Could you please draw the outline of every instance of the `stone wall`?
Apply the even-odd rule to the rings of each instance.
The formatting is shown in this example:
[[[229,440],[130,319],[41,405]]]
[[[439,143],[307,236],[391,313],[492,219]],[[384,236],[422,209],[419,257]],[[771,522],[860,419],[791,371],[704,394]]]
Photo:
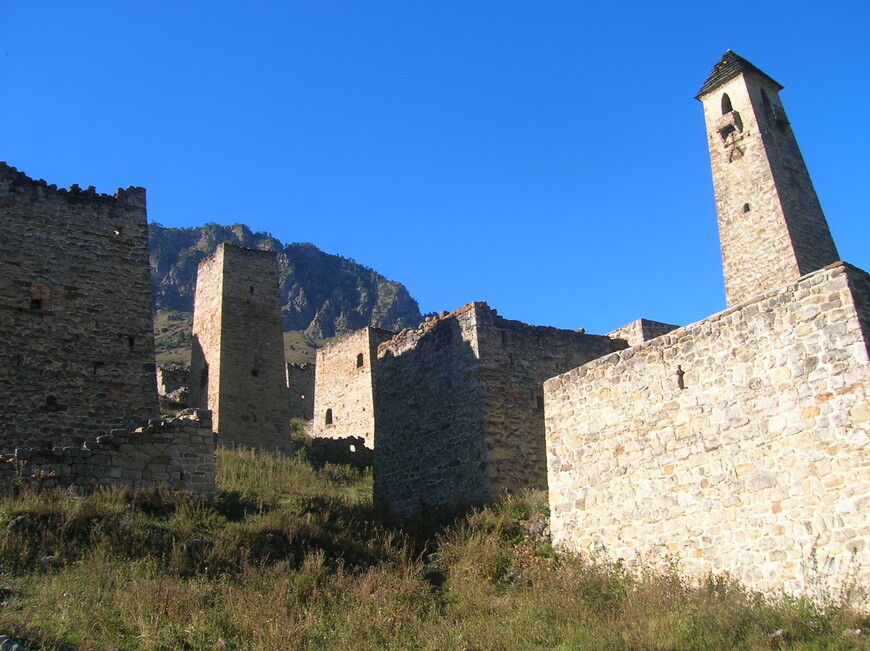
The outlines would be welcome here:
[[[726,572],[757,589],[798,591],[814,585],[824,588],[845,582],[853,570],[866,587],[870,581],[870,422],[868,339],[870,320],[870,277],[840,262],[710,318],[587,364],[544,383],[552,540],[560,547],[634,561],[638,556],[675,556],[685,570],[697,575]]]
[[[211,256],[200,263],[198,270],[193,327],[194,344],[191,359],[191,405],[211,409],[214,414],[215,431],[222,442],[229,445],[247,446],[290,452],[289,408],[278,290],[276,252],[247,249],[224,243]]]
[[[0,451],[11,451],[14,447],[71,445],[83,441],[86,433],[120,427],[132,428],[158,411],[155,375],[153,322],[151,308],[145,192],[142,188],[119,189],[111,196],[72,186],[68,191],[33,179],[0,162],[0,412]]]
[[[668,333],[678,328],[679,326],[664,323],[645,319],[638,319],[607,334],[606,336],[612,339],[623,340],[629,346],[634,346],[646,341],[650,340]]]
[[[624,345],[606,338],[551,328],[537,327],[502,319],[483,302],[472,303],[448,315],[429,319],[416,331],[405,330],[378,348],[376,394],[375,501],[403,517],[421,509],[456,509],[466,505],[487,503],[505,490],[546,486],[542,384],[544,379]]]
[[[375,444],[375,424],[374,387],[376,380],[376,359],[378,345],[390,339],[394,333],[381,329],[368,327],[348,334],[316,350],[313,436],[318,437],[340,438],[362,437],[367,448],[372,449]]]
[[[35,483],[46,487],[51,486],[91,488],[107,485],[119,485],[137,488],[161,484],[199,494],[211,494],[215,493],[214,436],[211,430],[211,413],[206,410],[196,410],[192,418],[156,419],[132,432],[120,428],[75,447],[56,447],[52,449],[18,448],[11,454],[0,457],[0,485]]]
[[[157,386],[158,394],[162,396],[166,396],[183,388],[189,387],[191,375],[190,368],[163,368],[157,367]]]
[[[287,381],[289,404],[289,412],[290,418],[302,419],[310,421],[313,417],[314,409],[315,375],[315,365],[308,363],[288,363],[286,367],[287,371]]]

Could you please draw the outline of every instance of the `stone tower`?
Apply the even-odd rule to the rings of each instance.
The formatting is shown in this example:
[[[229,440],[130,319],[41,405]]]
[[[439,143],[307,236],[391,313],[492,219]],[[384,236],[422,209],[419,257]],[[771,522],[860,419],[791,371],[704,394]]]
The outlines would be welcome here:
[[[221,244],[214,254],[202,261],[198,268],[194,311],[191,380],[191,405],[212,409],[214,426],[220,441],[226,444],[285,451],[290,449],[289,423],[290,419],[279,302],[276,253]]]
[[[0,414],[0,452],[19,447],[50,447],[71,445],[121,426],[133,429],[158,412],[155,369],[145,189],[134,186],[110,195],[97,193],[93,187],[61,189],[30,177],[0,162]]]
[[[729,307],[837,261],[839,257],[806,167],[778,95],[782,86],[746,60],[729,50],[715,66],[696,97],[703,104],[714,187],[727,302]]]

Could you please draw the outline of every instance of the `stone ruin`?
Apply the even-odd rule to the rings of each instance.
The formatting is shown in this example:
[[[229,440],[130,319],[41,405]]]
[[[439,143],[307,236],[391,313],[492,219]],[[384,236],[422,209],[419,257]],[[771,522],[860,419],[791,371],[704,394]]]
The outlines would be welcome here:
[[[697,97],[703,104],[713,176],[728,310],[683,328],[641,319],[602,337],[505,320],[480,301],[395,335],[369,328],[344,338],[319,352],[313,401],[314,432],[324,451],[339,454],[374,448],[376,502],[400,516],[485,503],[518,488],[549,488],[552,538],[557,546],[634,564],[640,558],[669,560],[698,575],[725,572],[758,589],[799,591],[870,585],[870,396],[870,276],[840,260],[779,96],[780,84],[729,50],[714,68]],[[3,165],[0,169],[0,353],[7,359],[0,376],[4,413],[2,440],[12,467],[61,484],[164,482],[196,490],[210,490],[207,411],[193,421],[155,421],[135,433],[116,427],[154,412],[155,400],[143,190],[133,187],[109,197],[85,189],[57,190]],[[227,442],[287,451],[289,369],[283,361],[273,254],[224,246],[199,268],[193,378],[196,404],[212,407],[219,434]],[[299,369],[295,393],[310,397],[310,371]],[[114,431],[81,444],[82,432]]]
[[[290,452],[289,408],[278,287],[277,256],[276,252],[250,249],[222,243],[212,255],[200,262],[197,275],[193,327],[194,343],[191,358],[191,382],[190,401],[193,406],[210,409],[213,413],[215,430],[221,442],[231,446],[243,446]]]
[[[144,188],[118,189],[114,195],[97,194],[93,187],[61,189],[30,177],[0,162],[0,361],[0,455],[0,483],[28,481],[90,487],[113,482],[131,486],[160,483],[199,492],[214,491],[214,454],[207,412],[201,412],[198,420],[164,424],[157,419],[144,429],[136,429],[158,412],[145,197]]]

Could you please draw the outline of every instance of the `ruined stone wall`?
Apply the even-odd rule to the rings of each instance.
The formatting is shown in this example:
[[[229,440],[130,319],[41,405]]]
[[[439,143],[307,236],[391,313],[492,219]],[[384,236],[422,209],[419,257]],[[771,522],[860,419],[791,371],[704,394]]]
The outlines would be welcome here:
[[[294,364],[289,362],[286,367],[287,371],[287,383],[289,398],[289,412],[290,418],[302,419],[310,421],[313,417],[314,409],[315,377],[315,365],[308,363]]]
[[[533,326],[500,317],[493,311],[481,305],[476,311],[476,332],[479,349],[479,376],[484,388],[484,429],[486,438],[489,482],[493,496],[521,487],[547,489],[547,472],[544,424],[543,382],[547,379],[626,346],[622,341],[616,342],[604,336],[597,336],[549,327]]]
[[[378,349],[378,378],[375,405],[377,428],[375,454],[374,501],[400,515],[409,515],[421,509],[455,506],[459,503],[482,504],[491,499],[487,465],[487,448],[482,432],[484,419],[483,388],[479,375],[475,304],[469,304],[445,318],[428,320],[416,330],[404,330]]]
[[[4,163],[0,164],[0,412],[0,450],[10,451],[13,447],[70,445],[85,439],[86,433],[136,426],[157,410],[153,324],[151,308],[145,194],[144,188],[119,189],[111,196],[72,186],[68,191],[34,181]]]
[[[545,378],[621,346],[607,338],[548,328],[535,327],[501,318],[483,302],[472,303],[451,314],[427,320],[418,330],[401,332],[378,349],[376,395],[375,500],[403,517],[421,509],[438,508],[452,509],[489,502],[502,491],[544,486],[546,481],[541,384]]]
[[[698,575],[725,571],[756,589],[797,591],[815,585],[825,588],[846,581],[851,570],[866,587],[870,578],[870,386],[867,342],[870,278],[860,270],[838,263],[710,318],[632,348],[589,363],[544,383],[553,543],[569,550],[594,552],[634,562],[636,556],[677,557],[683,569]]]
[[[644,319],[638,319],[607,334],[606,336],[612,339],[625,341],[628,346],[634,346],[646,341],[650,340],[668,333],[678,328],[680,326]]]
[[[349,334],[316,350],[314,404],[314,436],[335,438],[360,437],[364,439],[366,447],[373,448],[375,443],[374,385],[376,381],[376,371],[375,364],[378,345],[392,337],[394,333],[377,328],[367,327]]]
[[[125,429],[113,429],[110,434],[97,436],[79,446],[48,449],[18,448],[11,454],[0,456],[0,485],[27,484],[32,483],[47,487],[53,486],[91,488],[109,485],[119,485],[138,488],[161,484],[199,494],[213,494],[215,490],[214,435],[211,430],[211,413],[206,410],[196,410],[193,418],[155,419],[133,432]]]
[[[213,410],[215,429],[220,441],[227,444],[290,452],[289,409],[278,291],[277,261],[275,252],[246,249],[223,243],[213,255],[201,262],[198,270],[193,328],[191,404]]]
[[[179,389],[189,387],[191,374],[189,368],[183,368],[171,369],[157,367],[157,385],[159,395],[165,396],[174,392]]]

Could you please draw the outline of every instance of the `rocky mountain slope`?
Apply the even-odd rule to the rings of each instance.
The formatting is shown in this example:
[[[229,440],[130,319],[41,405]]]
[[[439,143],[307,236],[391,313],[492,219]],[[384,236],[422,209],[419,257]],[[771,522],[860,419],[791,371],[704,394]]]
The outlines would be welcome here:
[[[245,225],[222,226],[211,222],[201,227],[167,228],[153,222],[149,227],[151,252],[150,257],[155,312],[182,326],[164,334],[158,325],[158,352],[183,346],[193,304],[197,264],[214,251],[219,243],[228,242],[244,247],[271,250],[278,252],[279,282],[282,319],[285,332],[300,331],[307,340],[323,340],[369,325],[395,330],[418,325],[422,319],[418,305],[401,283],[388,280],[373,270],[346,258],[325,253],[313,245],[302,243],[284,244],[267,233],[253,232]]]

